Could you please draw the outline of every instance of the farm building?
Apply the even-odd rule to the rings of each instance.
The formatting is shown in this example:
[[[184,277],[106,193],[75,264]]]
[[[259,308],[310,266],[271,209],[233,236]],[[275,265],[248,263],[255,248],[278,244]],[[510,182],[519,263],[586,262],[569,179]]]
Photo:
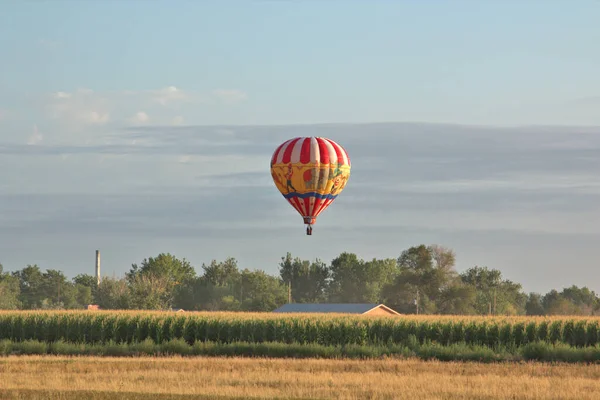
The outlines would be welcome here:
[[[323,304],[319,303],[290,303],[282,306],[273,311],[276,313],[344,313],[351,314],[374,315],[400,315],[399,313],[382,304],[342,303],[327,303]]]

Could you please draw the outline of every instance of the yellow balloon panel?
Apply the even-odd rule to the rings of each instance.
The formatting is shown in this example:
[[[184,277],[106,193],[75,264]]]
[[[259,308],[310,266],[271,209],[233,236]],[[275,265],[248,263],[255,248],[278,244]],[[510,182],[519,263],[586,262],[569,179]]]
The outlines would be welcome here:
[[[328,164],[294,164],[290,163],[286,164],[274,164],[271,168],[271,174],[278,190],[284,195],[305,195],[312,194],[318,197],[323,196],[337,196],[344,188],[350,176],[350,166],[346,165]]]

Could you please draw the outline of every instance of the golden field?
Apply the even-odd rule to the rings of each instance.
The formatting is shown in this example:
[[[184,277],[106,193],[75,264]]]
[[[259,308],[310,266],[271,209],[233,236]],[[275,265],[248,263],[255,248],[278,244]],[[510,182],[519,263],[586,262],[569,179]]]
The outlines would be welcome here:
[[[208,399],[258,398],[387,399],[575,399],[600,399],[600,365],[575,365],[534,363],[496,364],[463,363],[408,360],[309,360],[272,359],[148,357],[134,358],[26,356],[0,358],[0,399]]]

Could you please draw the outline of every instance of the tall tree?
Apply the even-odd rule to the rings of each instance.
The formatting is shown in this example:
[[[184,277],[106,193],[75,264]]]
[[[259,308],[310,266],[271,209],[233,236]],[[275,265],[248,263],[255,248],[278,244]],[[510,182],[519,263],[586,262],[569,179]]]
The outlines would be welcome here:
[[[19,300],[24,309],[32,309],[40,307],[45,297],[45,294],[42,289],[43,275],[39,267],[35,263],[34,265],[30,265],[20,270],[12,272],[13,276],[18,279],[20,291]]]
[[[560,292],[554,289],[548,292],[541,300],[547,315],[593,315],[598,311],[599,301],[595,293],[586,287],[580,288],[574,285],[568,288],[565,288]]]
[[[92,289],[88,286],[80,284],[74,284],[75,292],[76,307],[81,308],[85,308],[87,305],[94,304],[94,297],[92,293]]]
[[[206,282],[219,287],[227,287],[232,289],[239,281],[241,276],[236,259],[230,257],[220,263],[213,259],[209,265],[202,265],[203,272],[203,277]]]
[[[77,308],[76,291],[74,286],[61,271],[53,269],[48,269],[42,275],[42,280],[41,289],[44,299],[44,307],[47,308],[59,309],[68,308]]]
[[[467,296],[467,299],[471,297],[471,291],[460,284],[457,273],[454,268],[455,258],[454,252],[450,249],[437,245],[427,246],[422,244],[403,251],[398,259],[398,273],[393,283],[385,287],[383,291],[386,303],[403,313],[413,313],[417,312],[428,314],[440,312],[447,313],[452,313],[460,311],[464,313],[470,313],[471,309],[466,302],[456,296]]]
[[[522,286],[509,280],[503,279],[500,271],[495,269],[491,269],[484,267],[475,266],[462,273],[461,277],[464,283],[471,285],[475,288],[477,292],[475,304],[475,308],[478,314],[487,314],[491,311],[494,315],[521,315],[525,314],[525,308],[527,299],[527,295],[522,291]]]
[[[477,314],[474,305],[476,298],[476,291],[474,287],[465,284],[458,280],[454,280],[453,283],[443,289],[436,302],[436,309],[439,314],[462,315],[468,315]]]
[[[165,307],[172,304],[174,298],[181,298],[180,292],[185,291],[187,286],[193,282],[196,277],[196,273],[194,267],[185,258],[180,259],[169,253],[161,253],[157,256],[148,258],[143,260],[140,266],[136,264],[132,264],[130,271],[126,274],[126,278],[131,288],[136,288],[143,287],[148,288],[154,285],[156,290],[162,293],[160,296],[154,293],[161,298]],[[138,303],[145,304],[141,299],[137,298]]]
[[[0,264],[0,309],[7,309],[12,310],[20,308],[21,304],[19,300],[20,288],[18,279],[10,274],[4,272],[2,264]]]
[[[153,275],[157,277],[162,277],[169,281],[171,287],[193,279],[196,275],[194,268],[185,258],[180,259],[169,253],[162,253],[155,257],[150,257],[142,261],[140,267],[136,264],[132,264],[130,271],[126,275],[128,281],[132,282],[137,275]]]
[[[330,301],[344,303],[372,303],[379,302],[381,298],[381,291],[384,286],[393,281],[396,271],[396,262],[392,259],[380,260],[374,259],[368,262],[358,258],[356,254],[344,252],[332,260],[330,269],[331,273],[331,279],[329,287],[329,297]]]
[[[99,287],[98,285],[96,303],[102,309],[129,309],[131,304],[131,293],[127,281],[124,279],[119,279],[108,277],[104,277],[101,281]]]
[[[456,274],[455,268],[456,256],[455,252],[451,249],[437,244],[433,244],[427,247],[429,254],[430,252],[431,257],[435,264],[435,267],[452,275]]]
[[[175,305],[187,310],[234,311],[240,309],[241,297],[241,291],[240,286],[241,276],[236,259],[231,257],[222,261],[212,260],[209,265],[202,264],[203,275],[187,282],[175,296]]]
[[[313,262],[306,260],[302,260],[298,257],[292,259],[291,253],[287,253],[282,259],[279,265],[280,278],[287,284],[291,284],[292,301],[298,303],[316,303],[325,301],[327,294],[326,292],[330,273],[326,264],[317,259]]]
[[[95,301],[97,290],[97,278],[90,274],[77,274],[72,280],[77,287],[81,286],[89,288],[90,295],[88,300],[85,299],[86,296],[80,300],[80,304],[84,305],[91,304]],[[79,288],[77,292],[81,294],[88,291]]]
[[[526,310],[526,315],[535,315],[537,316],[541,315],[545,315],[545,310],[542,301],[542,297],[540,294],[531,292],[528,296],[525,308]]]
[[[189,310],[226,311],[238,311],[240,308],[240,302],[241,294],[239,286],[239,281],[234,282],[231,286],[218,286],[209,281],[203,276],[201,276],[183,286],[175,297],[174,303],[176,307]]]
[[[171,308],[173,304],[173,298],[172,283],[167,275],[156,274],[138,274],[133,277],[129,284],[130,293],[129,298],[129,306],[134,309],[155,310],[166,310]]]
[[[259,270],[251,271],[245,268],[241,273],[240,281],[241,307],[242,311],[252,311],[257,312],[261,311],[270,312],[287,302],[287,292],[286,287],[282,280],[267,274],[263,271]]]
[[[566,298],[560,293],[557,290],[553,289],[545,294],[542,299],[542,302],[546,315],[573,315],[578,314],[579,308],[570,300]]]
[[[567,299],[568,299],[576,305],[579,309],[579,315],[594,315],[598,309],[600,305],[598,297],[595,292],[586,287],[579,287],[575,285],[570,286],[572,287],[564,288],[561,294]]]

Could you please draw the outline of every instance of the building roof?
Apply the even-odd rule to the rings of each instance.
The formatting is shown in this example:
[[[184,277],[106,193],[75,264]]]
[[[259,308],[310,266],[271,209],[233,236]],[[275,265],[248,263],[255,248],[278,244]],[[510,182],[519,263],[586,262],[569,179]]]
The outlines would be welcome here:
[[[284,305],[273,311],[279,313],[343,313],[362,314],[380,306],[381,306],[393,312],[395,312],[382,304],[372,303],[290,303]]]

